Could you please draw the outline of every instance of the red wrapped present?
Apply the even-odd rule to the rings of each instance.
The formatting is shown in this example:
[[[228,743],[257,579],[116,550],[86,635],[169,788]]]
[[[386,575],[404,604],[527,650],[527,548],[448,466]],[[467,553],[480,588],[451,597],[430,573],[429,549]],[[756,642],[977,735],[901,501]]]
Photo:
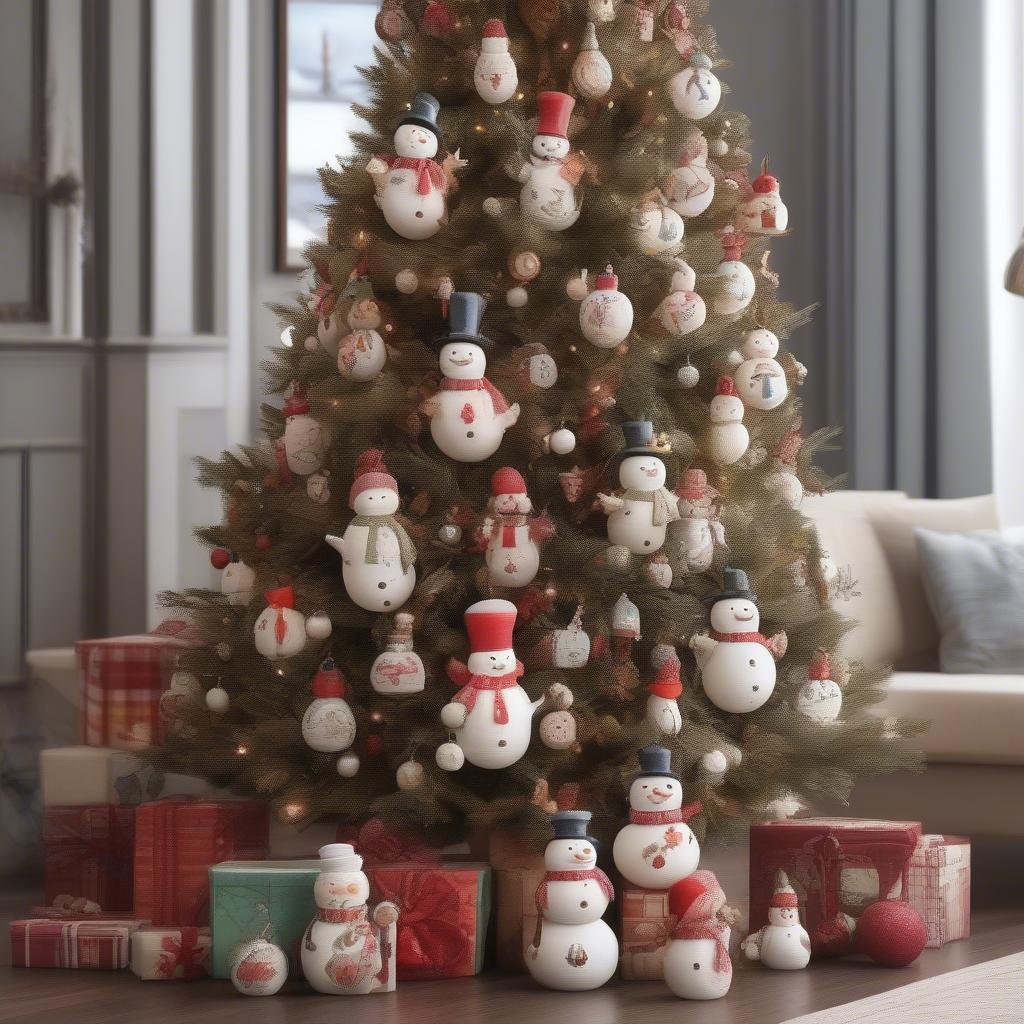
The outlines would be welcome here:
[[[543,857],[537,857],[533,868],[500,868],[495,870],[496,960],[502,970],[522,972],[526,970],[524,952],[536,929],[537,912],[535,898],[536,892],[544,877]]]
[[[99,905],[104,911],[122,913],[133,909],[133,858],[136,808],[100,804],[96,806],[46,807],[43,813],[43,849],[45,902],[52,905],[60,898],[82,899]]]
[[[801,918],[811,937],[816,956],[825,951],[825,945],[841,914],[857,918],[866,907],[877,900],[906,892],[909,863],[922,831],[918,822],[825,817],[786,820],[753,825],[750,829],[750,906],[749,927],[752,932],[766,924],[777,871],[784,870],[798,896]]]
[[[912,855],[909,868],[907,897],[927,925],[927,947],[939,947],[948,942],[970,936],[970,838],[961,836],[924,835]]]
[[[489,865],[440,863],[435,865],[407,864],[366,866],[374,901],[387,900],[396,904],[400,911],[396,949],[398,981],[471,976],[482,970],[486,936],[491,904],[491,873]]]
[[[180,652],[193,642],[193,627],[181,620],[169,620],[149,634],[81,641],[75,644],[81,688],[82,738],[87,745],[130,750],[141,749],[162,741],[162,721],[159,711],[160,696],[168,686]]]
[[[67,921],[47,919],[10,921],[11,957],[12,966],[25,967],[116,970],[126,968],[129,959],[130,937],[142,923],[133,919],[123,919],[115,921]]]
[[[349,843],[355,847],[367,867],[380,864],[438,864],[441,859],[441,851],[427,843],[425,839],[413,829],[390,826],[378,817],[373,817],[358,825],[338,825],[334,842]]]
[[[256,860],[266,858],[269,844],[269,826],[266,806],[257,802],[164,800],[142,805],[137,809],[136,828],[134,903],[136,915],[156,925],[207,925],[209,911],[209,867],[226,860]]]
[[[620,892],[620,933],[621,939],[620,972],[624,980],[643,981],[662,980],[664,956],[676,922],[669,909],[669,895],[667,890],[649,890],[633,887],[623,887]]]
[[[183,927],[154,927],[142,927],[133,933],[131,940],[130,965],[133,974],[142,980],[193,980],[209,976],[210,971],[211,933],[209,928]]]

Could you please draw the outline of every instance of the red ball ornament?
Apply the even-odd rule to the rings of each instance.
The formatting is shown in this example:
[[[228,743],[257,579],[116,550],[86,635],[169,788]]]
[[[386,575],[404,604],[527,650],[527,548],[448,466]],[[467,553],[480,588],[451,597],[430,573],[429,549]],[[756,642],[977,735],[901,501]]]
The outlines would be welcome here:
[[[854,948],[856,952],[865,954],[881,967],[904,967],[914,962],[924,948],[927,938],[926,926],[920,915],[909,902],[901,900],[880,900],[868,906],[857,920]]]
[[[365,747],[367,756],[372,757],[378,757],[383,752],[384,746],[384,740],[382,736],[377,734],[371,734],[366,737]]]
[[[232,553],[227,548],[219,547],[212,550],[210,556],[210,561],[213,567],[218,570],[222,570],[233,561]]]
[[[255,547],[261,551],[265,551],[269,549],[271,545],[271,537],[267,534],[258,534],[255,540]]]

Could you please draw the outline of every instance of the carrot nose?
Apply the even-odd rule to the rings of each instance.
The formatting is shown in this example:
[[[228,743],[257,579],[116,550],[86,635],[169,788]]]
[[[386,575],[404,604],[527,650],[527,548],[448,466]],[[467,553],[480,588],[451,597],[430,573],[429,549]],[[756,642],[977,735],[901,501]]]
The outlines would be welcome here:
[[[347,893],[354,894],[358,893],[359,888],[357,884],[351,882],[346,888]]]

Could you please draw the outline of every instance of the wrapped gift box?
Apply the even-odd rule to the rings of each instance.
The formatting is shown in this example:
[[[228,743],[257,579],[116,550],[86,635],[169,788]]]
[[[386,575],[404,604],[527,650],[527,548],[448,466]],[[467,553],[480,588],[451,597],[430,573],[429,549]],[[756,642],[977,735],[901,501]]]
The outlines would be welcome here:
[[[211,937],[210,928],[185,927],[160,927],[144,926],[133,932],[130,941],[130,966],[132,973],[142,980],[195,980],[209,975]]]
[[[378,817],[372,817],[358,825],[346,824],[337,826],[334,842],[351,843],[363,859],[364,867],[383,864],[438,864],[441,860],[441,850],[429,844],[420,833],[411,828],[396,827],[388,824]]]
[[[43,814],[43,851],[45,902],[51,905],[60,897],[80,898],[91,901],[107,912],[131,912],[133,905],[133,858],[135,831],[135,807],[100,806],[46,807]]]
[[[116,970],[125,968],[129,961],[130,936],[140,927],[140,922],[133,919],[109,921],[33,919],[10,921],[11,959],[13,967],[29,967]]]
[[[179,655],[192,641],[191,627],[183,621],[169,620],[149,634],[81,641],[75,645],[81,687],[82,737],[85,744],[129,750],[142,749],[163,739],[159,703],[161,695],[168,685]]]
[[[389,900],[399,907],[397,950],[397,981],[470,976],[482,970],[486,936],[491,906],[491,870],[489,865],[443,862],[439,864],[410,864],[376,865],[365,869],[371,884],[371,903]]]
[[[291,976],[301,975],[300,944],[306,927],[317,914],[312,888],[320,870],[320,859],[286,860],[233,861],[217,864],[209,869],[210,889],[210,919],[212,934],[211,974],[218,979],[230,977],[232,953],[240,943],[263,935],[289,956]]]
[[[543,858],[534,857],[535,865],[531,868],[500,868],[495,870],[496,959],[500,968],[507,971],[525,972],[524,950],[532,939],[536,926],[537,916],[535,895],[544,875]]]
[[[207,925],[209,912],[209,867],[225,860],[260,860],[267,856],[269,830],[267,808],[263,804],[247,801],[203,801],[163,800],[140,805],[136,812],[134,903],[136,915],[150,920],[154,925]]]
[[[948,942],[970,936],[970,839],[962,836],[923,835],[911,858],[908,875],[907,896],[927,925],[927,947],[939,947]]]
[[[620,935],[621,941],[620,970],[623,980],[644,981],[663,980],[663,959],[677,919],[669,911],[668,890],[649,890],[625,886],[620,889]]]
[[[802,922],[815,941],[815,930],[844,913],[856,918],[871,903],[892,893],[906,892],[909,862],[921,836],[921,823],[844,818],[805,818],[758,824],[750,827],[750,906],[749,927],[752,932],[767,923],[767,913],[777,871],[784,870],[798,895]]]

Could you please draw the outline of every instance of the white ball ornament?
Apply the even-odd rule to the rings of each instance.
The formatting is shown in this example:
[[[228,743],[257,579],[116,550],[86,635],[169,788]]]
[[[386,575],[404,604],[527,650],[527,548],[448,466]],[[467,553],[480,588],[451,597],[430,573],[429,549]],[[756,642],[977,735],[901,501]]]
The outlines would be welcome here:
[[[506,301],[508,306],[512,308],[521,308],[527,306],[529,297],[527,291],[522,285],[517,285],[507,290],[506,295]]]
[[[254,625],[254,643],[257,651],[272,662],[281,660],[300,654],[307,642],[306,620],[302,613],[294,608],[295,596],[292,586],[283,586],[265,592],[264,596],[269,606],[261,612]]]
[[[584,269],[577,275],[570,278],[566,284],[566,294],[571,300],[579,302],[586,298],[589,290],[587,283],[587,271]]]
[[[538,734],[541,741],[547,748],[558,751],[569,749],[576,743],[577,735],[577,723],[574,715],[569,710],[558,710],[549,713],[541,719],[538,729]]]
[[[439,768],[445,771],[452,772],[460,770],[465,764],[465,756],[460,746],[454,742],[446,742],[438,747],[434,757]]]
[[[685,231],[685,225],[681,216],[664,202],[660,194],[656,197],[650,197],[633,210],[631,217],[631,225],[634,237],[639,248],[646,256],[657,256],[666,255],[679,251],[683,243]]]
[[[462,528],[457,523],[445,523],[438,529],[438,538],[444,545],[453,546],[457,544],[461,541],[463,534]]]
[[[717,749],[704,754],[701,760],[701,764],[704,771],[710,775],[722,775],[728,770],[728,761],[724,753]]]
[[[547,352],[534,354],[528,359],[527,371],[530,383],[539,388],[546,390],[554,386],[558,379],[558,368],[554,358]]]
[[[571,79],[575,88],[583,97],[593,100],[599,99],[606,95],[612,85],[613,75],[611,66],[599,47],[594,22],[587,22],[579,53],[574,62],[571,72]]]
[[[208,709],[215,714],[223,714],[228,710],[230,703],[230,698],[228,693],[222,686],[216,686],[207,691],[205,699]]]
[[[410,295],[415,293],[419,286],[419,279],[417,274],[412,270],[407,268],[398,272],[395,277],[395,284],[396,288],[401,294]]]
[[[722,93],[721,83],[712,70],[712,60],[701,51],[694,51],[690,57],[690,65],[672,77],[668,85],[670,97],[677,112],[694,120],[700,120],[710,115],[719,105]]]
[[[697,386],[700,380],[700,374],[697,368],[688,362],[677,369],[677,379],[680,385],[687,389],[691,389]]]
[[[309,335],[304,339],[303,346],[307,351],[312,352],[318,348],[319,344],[319,339],[317,335]]]
[[[827,652],[819,651],[813,659],[808,671],[808,678],[799,691],[796,702],[796,707],[799,714],[812,721],[823,725],[835,722],[840,713],[842,705],[842,692],[840,686],[831,678],[832,672],[831,661]]]
[[[560,428],[550,434],[549,441],[549,446],[551,451],[558,455],[565,455],[573,452],[576,446],[576,436],[572,431],[566,428]]]
[[[425,779],[425,772],[423,766],[415,760],[410,760],[400,764],[396,771],[396,784],[401,791],[411,791],[422,786]]]
[[[252,996],[271,996],[280,991],[288,976],[288,958],[282,949],[265,938],[257,938],[242,943],[232,952],[230,975],[233,986],[240,994]]]
[[[345,698],[347,684],[332,658],[328,657],[321,664],[311,683],[311,690],[314,698],[305,712],[301,724],[301,732],[304,742],[312,749],[319,752],[336,753],[350,747],[355,739],[356,723],[350,707]]]
[[[313,615],[309,616],[306,622],[306,632],[309,638],[318,641],[326,640],[331,634],[332,630],[332,624],[330,619],[326,613],[322,611],[317,611]]]
[[[632,303],[626,295],[618,290],[618,278],[610,264],[596,277],[594,289],[585,296],[580,307],[579,320],[582,333],[589,342],[599,348],[615,348],[627,338],[632,328],[634,313]]]
[[[351,752],[343,753],[337,760],[336,765],[336,770],[339,775],[344,778],[352,778],[358,773],[360,766],[360,760],[358,756]]]
[[[291,325],[287,326],[281,331],[280,338],[282,346],[286,348],[292,348],[294,345],[294,326]]]
[[[518,84],[517,68],[509,52],[509,42],[504,24],[499,18],[491,18],[484,23],[480,53],[474,68],[474,84],[479,95],[485,102],[494,105],[504,103],[514,95]]]
[[[746,239],[744,235],[729,229],[720,235],[724,257],[718,266],[714,276],[719,287],[714,300],[715,311],[721,315],[734,316],[742,312],[751,303],[756,291],[756,281],[750,267],[742,261],[742,253]]]

